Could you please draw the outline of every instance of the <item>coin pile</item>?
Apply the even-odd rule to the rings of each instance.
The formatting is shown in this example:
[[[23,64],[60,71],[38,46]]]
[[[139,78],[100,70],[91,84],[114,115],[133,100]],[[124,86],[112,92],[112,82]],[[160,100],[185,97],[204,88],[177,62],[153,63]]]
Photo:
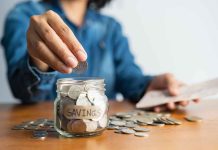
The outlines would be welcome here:
[[[72,84],[61,84],[58,88],[58,90],[60,94],[60,101],[57,102],[56,107],[56,117],[55,124],[58,131],[69,133],[78,134],[95,133],[103,131],[106,127],[108,123],[107,111],[108,107],[107,102],[107,98],[104,94],[99,91],[104,90],[104,85],[97,90],[95,89],[96,87],[93,88],[93,85],[88,83],[80,82],[82,83]]]
[[[125,112],[120,112],[110,116],[109,120],[109,124],[107,128],[109,130],[116,130],[113,132],[121,134],[133,134],[138,137],[148,137],[150,129],[143,127],[139,127],[142,126],[154,126],[161,127],[167,125],[181,125],[182,123],[183,122],[179,120],[171,117],[171,114],[167,113],[160,113],[148,112],[140,110],[133,110],[135,111]],[[199,117],[193,116],[186,116],[185,119],[192,122],[199,122],[199,120],[203,120]]]
[[[34,121],[27,121],[20,123],[22,124],[14,125],[16,126],[12,127],[12,130],[28,130],[33,131],[33,137],[37,139],[45,139],[47,136],[49,131],[50,132],[56,132],[56,130],[54,128],[54,122],[53,120],[45,119],[38,119]]]
[[[182,123],[181,121],[171,117],[171,115],[167,113],[157,113],[134,110],[135,111],[127,112],[123,112],[117,113],[114,115],[110,116],[109,121],[109,123],[107,127],[108,130],[114,130],[115,133],[122,134],[133,134],[138,137],[148,137],[149,135],[150,129],[148,128],[143,127],[146,126],[157,126],[159,127],[167,125],[181,125]],[[26,121],[12,127],[12,130],[28,130],[33,131],[33,137],[37,139],[45,139],[50,132],[57,132],[54,128],[54,122],[53,120],[45,119],[38,119],[34,121]],[[195,116],[185,116],[185,120],[192,122],[199,122],[203,119],[202,118]],[[76,125],[77,124],[74,128],[78,128],[79,131],[81,127],[80,128],[81,123],[77,121]],[[90,124],[89,129],[92,128],[91,125]],[[92,126],[96,126],[97,125],[92,125]]]

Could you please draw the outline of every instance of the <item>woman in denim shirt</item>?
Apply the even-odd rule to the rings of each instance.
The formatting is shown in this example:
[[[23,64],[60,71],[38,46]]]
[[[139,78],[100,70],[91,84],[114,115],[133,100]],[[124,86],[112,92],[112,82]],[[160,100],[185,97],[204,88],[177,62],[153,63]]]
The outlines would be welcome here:
[[[101,77],[105,79],[106,85],[106,94],[111,99],[115,99],[116,93],[121,93],[125,98],[133,101],[137,101],[144,95],[147,90],[162,89],[167,89],[170,95],[177,95],[180,84],[171,74],[166,74],[155,76],[144,75],[139,67],[135,64],[133,56],[130,51],[127,38],[123,34],[121,26],[116,20],[108,16],[102,15],[99,10],[111,0],[44,0],[42,1],[30,1],[17,4],[9,13],[6,20],[2,44],[4,48],[8,71],[8,78],[11,89],[15,97],[19,99],[24,103],[29,103],[38,102],[44,100],[53,100],[56,95],[55,91],[56,87],[55,82],[59,78],[75,77],[79,75],[73,73],[72,71],[77,65],[79,61],[88,61],[89,66],[87,72],[79,76],[94,77]],[[159,106],[154,108],[155,111],[161,111],[167,109],[175,109],[177,104],[171,103],[164,106]],[[189,102],[183,101],[178,104],[185,106]]]

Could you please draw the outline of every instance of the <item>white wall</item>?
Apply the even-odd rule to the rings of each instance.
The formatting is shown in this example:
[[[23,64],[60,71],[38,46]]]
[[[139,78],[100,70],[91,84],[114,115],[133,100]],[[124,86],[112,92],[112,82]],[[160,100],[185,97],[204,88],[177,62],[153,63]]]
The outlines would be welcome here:
[[[105,9],[104,13],[112,15],[120,21],[123,25],[125,32],[129,37],[131,46],[137,61],[146,73],[158,74],[165,72],[172,72],[180,79],[190,83],[200,81],[218,76],[218,71],[217,67],[218,61],[218,1],[216,0],[152,0],[154,1],[146,0],[114,0],[114,2]],[[2,49],[0,52],[0,82],[3,88],[0,92],[1,97],[0,102],[13,102],[9,90],[6,80],[5,72],[6,72],[2,54]],[[8,1],[4,0],[3,4],[0,5],[0,35],[2,35],[2,23],[5,16],[5,12],[10,8],[13,3],[18,2],[18,0]]]

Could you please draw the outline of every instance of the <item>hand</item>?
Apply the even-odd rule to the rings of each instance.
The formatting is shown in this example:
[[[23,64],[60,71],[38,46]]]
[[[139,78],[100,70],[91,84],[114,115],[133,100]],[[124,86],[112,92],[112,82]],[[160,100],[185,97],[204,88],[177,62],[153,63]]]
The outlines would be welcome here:
[[[164,90],[166,89],[171,96],[175,96],[179,94],[179,88],[184,85],[183,83],[175,79],[175,77],[171,74],[167,73],[167,74],[160,75],[155,77],[151,82],[151,83],[148,88],[148,91],[155,90]],[[180,100],[182,101],[176,103],[172,102],[171,102],[167,104],[154,107],[153,109],[155,112],[159,112],[168,110],[172,110],[176,109],[179,105],[182,106],[187,106],[189,102],[184,100]],[[199,99],[194,99],[193,101],[197,103],[198,101],[199,103]]]
[[[27,44],[28,52],[30,56],[31,60],[38,69],[42,71],[47,71],[50,67],[53,69],[63,73],[71,73],[73,68],[77,67],[78,61],[84,61],[87,59],[87,55],[84,49],[68,26],[64,22],[55,12],[50,10],[45,13],[41,15],[32,16],[30,20],[30,24],[27,33]]]

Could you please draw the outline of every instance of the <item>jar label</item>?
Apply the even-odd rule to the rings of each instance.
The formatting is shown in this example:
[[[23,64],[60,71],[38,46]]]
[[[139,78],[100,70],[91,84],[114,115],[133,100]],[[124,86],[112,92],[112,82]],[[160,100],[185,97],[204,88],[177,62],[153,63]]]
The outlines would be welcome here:
[[[103,113],[101,109],[97,106],[84,106],[72,105],[68,105],[64,107],[63,112],[64,116],[68,119],[93,119],[97,120],[100,119]]]

